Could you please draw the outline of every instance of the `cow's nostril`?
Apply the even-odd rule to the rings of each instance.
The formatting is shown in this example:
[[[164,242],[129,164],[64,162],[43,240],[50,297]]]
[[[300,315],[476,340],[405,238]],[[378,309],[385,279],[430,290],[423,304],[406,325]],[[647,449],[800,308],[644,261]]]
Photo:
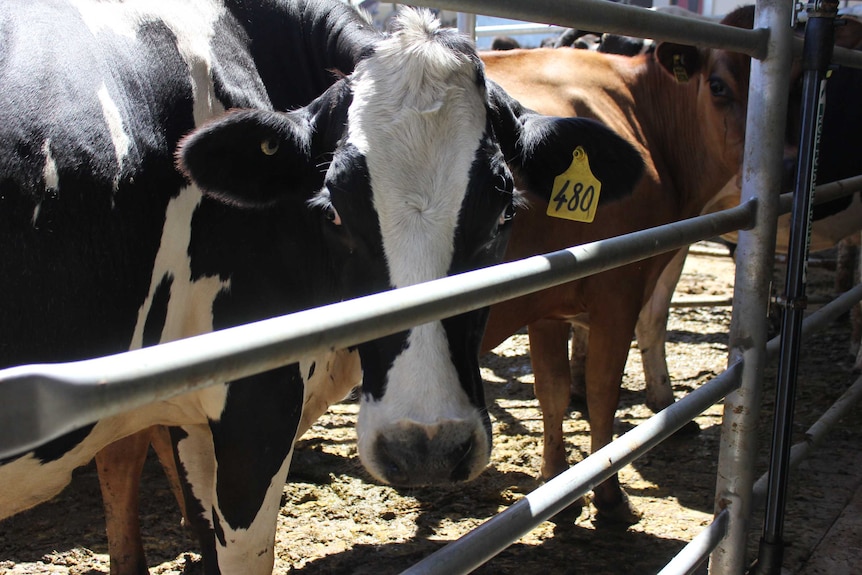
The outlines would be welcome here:
[[[454,465],[452,469],[451,480],[454,482],[465,481],[469,478],[471,470],[470,457],[474,447],[474,438],[472,437],[453,449],[452,458]]]
[[[408,483],[410,479],[404,465],[399,462],[397,446],[393,445],[385,438],[380,438],[377,442],[377,455],[380,467],[387,482],[396,485],[403,485]]]
[[[390,484],[395,485],[410,485],[410,479],[407,473],[399,466],[393,462],[389,462],[385,467],[384,474]]]

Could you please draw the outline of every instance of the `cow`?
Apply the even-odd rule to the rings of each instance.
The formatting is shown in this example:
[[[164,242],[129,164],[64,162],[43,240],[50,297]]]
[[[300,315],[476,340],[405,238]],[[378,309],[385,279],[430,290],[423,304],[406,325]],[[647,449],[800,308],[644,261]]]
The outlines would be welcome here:
[[[862,112],[858,107],[841,104],[859,93],[862,88],[862,71],[840,66],[826,82],[826,104],[823,121],[816,177],[818,185],[858,175],[861,170],[859,133],[862,129]],[[685,261],[685,251],[681,251],[665,269],[650,299],[641,311],[636,330],[636,335],[642,358],[648,407],[657,412],[674,402],[666,359],[666,329],[672,295]],[[854,244],[858,242],[858,233],[862,228],[862,200],[858,194],[813,206],[813,220],[809,237],[809,249],[812,253],[839,246],[839,262],[836,277],[836,292],[846,291],[852,284],[852,268],[855,263]],[[788,192],[795,174],[795,164],[797,152],[801,78],[797,78],[790,88],[786,155]],[[835,30],[835,46],[857,50],[862,49],[862,21],[851,15],[845,15]],[[735,177],[704,208],[705,214],[738,205],[740,190]],[[776,253],[787,254],[792,220],[789,214],[784,214],[777,220]],[[856,355],[861,331],[855,320],[850,352]],[[583,345],[572,345],[582,351],[576,358],[573,353],[573,364],[583,364]],[[736,232],[722,236],[725,241],[736,244]],[[862,356],[856,364],[862,366]]]
[[[704,206],[741,168],[750,63],[748,56],[717,50],[700,49],[665,42],[658,45],[653,55],[626,57],[581,50],[537,50],[482,53],[488,76],[529,107],[545,113],[599,119],[631,142],[643,157],[647,169],[631,197],[597,211],[592,223],[574,222],[556,217],[566,198],[531,198],[535,206],[518,214],[505,258],[513,260],[651,227],[700,214]],[[591,427],[591,451],[595,451],[611,441],[622,375],[639,312],[673,253],[667,253],[493,306],[481,348],[488,351],[524,325],[528,327],[536,395],[543,411],[544,435],[542,478],[549,479],[567,468],[561,425],[569,404],[571,377],[567,351],[571,323],[589,323],[589,339],[585,375],[586,397]],[[597,520],[633,523],[640,518],[614,476],[594,489]],[[735,10],[722,21],[727,25],[752,28],[753,7]]]
[[[520,43],[516,39],[509,36],[495,36],[492,40],[490,48],[492,50],[507,50],[521,48]]]
[[[170,2],[73,0],[39,3],[15,0],[0,5],[0,64],[5,84],[0,100],[0,238],[6,271],[0,280],[0,366],[78,360],[138,348],[486,266],[502,259],[520,189],[546,194],[580,148],[594,157],[597,174],[607,179],[608,201],[629,193],[640,173],[640,161],[630,144],[596,121],[543,116],[526,109],[486,78],[473,44],[453,30],[443,29],[428,11],[404,10],[391,34],[376,33],[355,11],[335,0],[174,0]],[[109,525],[137,521],[128,491],[135,490],[147,444],[154,439],[176,466],[182,506],[200,543],[205,573],[266,573],[272,571],[275,522],[294,441],[302,427],[360,378],[355,353],[332,350],[262,374],[213,386],[105,419],[0,462],[0,519],[49,499],[68,484],[72,472],[106,447],[113,450],[98,466]],[[478,310],[358,345],[363,391],[359,436],[361,459],[377,480],[406,485],[452,483],[473,478],[488,464],[490,428],[479,377],[478,348],[488,310]],[[113,573],[147,572],[137,526],[109,544]]]
[[[560,34],[551,45],[556,48],[567,48],[594,50],[599,52],[629,56],[651,53],[654,49],[656,44],[653,39],[636,37],[612,33],[600,33],[570,28]],[[677,16],[712,21],[719,21],[721,17],[703,15],[675,5],[653,7],[649,10]]]

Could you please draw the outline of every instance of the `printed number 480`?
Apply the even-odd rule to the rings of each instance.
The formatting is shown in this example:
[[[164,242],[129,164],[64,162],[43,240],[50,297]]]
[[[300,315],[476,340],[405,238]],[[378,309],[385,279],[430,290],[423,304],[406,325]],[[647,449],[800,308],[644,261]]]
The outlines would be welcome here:
[[[556,202],[556,211],[560,212],[565,204],[567,210],[571,212],[582,211],[580,212],[588,213],[595,197],[595,187],[591,185],[584,189],[584,185],[580,182],[576,182],[572,188],[572,193],[571,197],[565,195],[572,181],[567,180],[558,193],[554,196],[553,201]]]

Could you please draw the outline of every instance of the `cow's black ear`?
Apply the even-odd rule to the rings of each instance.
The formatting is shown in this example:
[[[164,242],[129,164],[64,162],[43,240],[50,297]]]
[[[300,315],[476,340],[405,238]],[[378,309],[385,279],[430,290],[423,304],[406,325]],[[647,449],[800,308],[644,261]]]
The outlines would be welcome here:
[[[690,46],[668,42],[661,42],[656,47],[654,56],[664,70],[675,78],[678,83],[685,83],[698,74],[702,66],[703,56],[698,48]]]
[[[643,159],[636,149],[627,141],[599,122],[584,118],[565,118],[528,114],[522,117],[521,147],[522,151],[518,176],[526,190],[548,200],[555,194],[556,185],[574,170],[593,177],[601,183],[600,204],[619,200],[630,195],[644,173]]]
[[[549,201],[554,193],[555,183],[566,177],[575,164],[589,166],[590,174],[601,183],[600,203],[618,200],[630,195],[643,174],[644,168],[642,157],[632,145],[604,125],[591,119],[544,116],[526,109],[499,88],[489,83],[489,94],[493,103],[492,122],[503,152],[512,170],[519,188]]]
[[[313,130],[309,114],[304,110],[286,113],[261,110],[243,110],[230,113],[206,125],[187,136],[180,144],[177,151],[177,163],[180,170],[199,186],[204,194],[226,203],[243,207],[263,207],[277,203],[293,190],[300,189],[311,192],[309,180],[318,172],[312,161],[311,145]]]

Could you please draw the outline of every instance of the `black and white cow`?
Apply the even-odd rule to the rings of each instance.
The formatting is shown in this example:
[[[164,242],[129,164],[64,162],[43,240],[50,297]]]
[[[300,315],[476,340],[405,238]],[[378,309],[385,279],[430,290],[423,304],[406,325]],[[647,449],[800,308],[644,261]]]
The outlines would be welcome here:
[[[11,0],[0,5],[0,235],[5,273],[0,275],[0,365],[81,359],[153,344],[492,264],[501,258],[518,188],[546,193],[570,164],[576,145],[586,149],[607,201],[629,192],[641,172],[639,159],[624,141],[594,122],[543,117],[526,110],[486,79],[472,44],[422,11],[404,11],[391,35],[379,35],[351,10],[335,0],[56,1]],[[156,425],[170,426],[189,518],[199,537],[207,573],[266,573],[272,569],[274,531],[279,501],[304,403],[355,383],[349,354],[331,353],[237,382],[229,382],[96,423],[0,464],[0,518],[50,498],[68,483],[71,472],[111,443]],[[359,435],[362,461],[379,480],[408,485],[460,481],[475,477],[488,462],[491,434],[476,360],[486,313],[479,310],[358,346],[364,375]],[[110,548],[114,572],[147,572],[142,552],[123,555],[125,543]],[[108,517],[113,514],[111,489],[103,485]],[[351,74],[334,81],[329,68]],[[117,473],[109,464],[99,474]]]
[[[471,43],[451,30],[443,29],[425,12],[406,11],[395,25],[393,34],[375,43],[373,53],[357,65],[355,72],[304,109],[289,113],[260,110],[234,112],[205,127],[182,145],[182,165],[203,190],[230,203],[261,208],[282,202],[288,182],[319,178],[322,187],[310,202],[328,213],[331,256],[347,291],[362,294],[403,287],[499,262],[504,248],[507,225],[513,214],[512,171],[520,189],[550,191],[554,179],[569,167],[572,142],[580,141],[595,154],[594,171],[616,196],[628,191],[641,174],[640,160],[628,145],[595,122],[571,122],[530,113],[483,77],[483,67]],[[362,403],[358,424],[359,455],[368,470],[380,481],[408,486],[473,479],[483,468],[490,451],[490,424],[485,410],[477,357],[487,309],[416,327],[385,339],[358,345],[363,370]],[[328,159],[325,175],[318,170],[320,156]]]

